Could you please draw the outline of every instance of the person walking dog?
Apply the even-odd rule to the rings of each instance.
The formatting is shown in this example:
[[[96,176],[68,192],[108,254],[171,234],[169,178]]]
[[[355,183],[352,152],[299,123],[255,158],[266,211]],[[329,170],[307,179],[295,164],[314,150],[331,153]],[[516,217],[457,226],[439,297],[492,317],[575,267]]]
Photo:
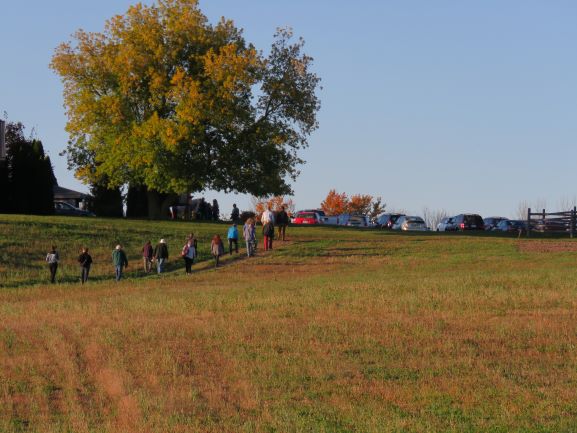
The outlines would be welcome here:
[[[53,245],[50,252],[46,256],[45,260],[48,264],[48,266],[50,273],[50,281],[53,285],[55,283],[55,279],[58,266],[59,258],[59,254],[57,250],[56,246]]]
[[[115,267],[115,275],[116,281],[120,281],[122,277],[123,271],[124,268],[128,267],[128,262],[127,257],[120,244],[118,244],[115,248],[112,253],[112,260]]]
[[[81,253],[78,258],[78,261],[81,267],[81,283],[83,284],[87,282],[91,265],[92,263],[92,258],[88,252],[88,248],[84,247]]]

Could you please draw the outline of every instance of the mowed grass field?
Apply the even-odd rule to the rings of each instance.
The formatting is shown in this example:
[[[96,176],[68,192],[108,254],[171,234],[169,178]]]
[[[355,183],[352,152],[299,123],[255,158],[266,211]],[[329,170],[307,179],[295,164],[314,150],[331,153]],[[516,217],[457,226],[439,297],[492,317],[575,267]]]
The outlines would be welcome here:
[[[224,236],[227,225],[94,219],[0,216],[0,432],[539,432],[577,432],[577,242],[567,239],[527,239],[449,234],[400,235],[380,231],[326,228],[289,228],[289,241],[252,259],[229,257],[217,271],[208,263],[209,239],[216,232]],[[170,272],[161,276],[142,276],[139,250],[146,239],[156,240],[166,238],[172,256]],[[192,276],[186,276],[178,254],[187,234],[192,231],[199,237],[201,260]],[[109,255],[117,241],[125,244],[130,263],[127,279],[115,284]],[[90,246],[94,259],[93,280],[81,287],[75,259],[82,244]],[[44,256],[53,242],[59,247],[63,259],[59,284],[50,286]]]

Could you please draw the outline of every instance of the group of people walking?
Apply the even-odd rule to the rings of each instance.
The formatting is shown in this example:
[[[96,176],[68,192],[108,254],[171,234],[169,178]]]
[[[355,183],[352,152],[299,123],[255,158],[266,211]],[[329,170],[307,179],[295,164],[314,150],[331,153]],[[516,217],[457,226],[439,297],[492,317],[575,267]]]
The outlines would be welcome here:
[[[283,208],[275,215],[269,208],[263,212],[260,220],[263,226],[264,251],[272,250],[276,223],[278,227],[278,239],[284,241],[289,218]],[[145,274],[151,274],[153,263],[155,263],[158,275],[165,271],[169,255],[168,246],[165,239],[161,239],[154,248],[150,240],[146,242],[142,248],[143,267]],[[198,243],[193,233],[189,234],[185,243],[181,250],[181,256],[184,262],[186,274],[192,274],[192,266],[198,253]],[[254,218],[250,218],[243,224],[242,233],[246,246],[247,257],[255,256],[257,246],[256,227],[256,222]],[[121,281],[124,271],[128,266],[128,260],[122,245],[118,243],[112,252],[112,260],[115,270],[115,281]],[[81,269],[81,284],[87,283],[93,261],[88,249],[84,246],[77,260]],[[233,222],[227,232],[228,254],[239,253],[239,232],[237,223]],[[45,259],[49,267],[51,283],[55,283],[57,270],[60,257],[56,246],[52,246]],[[215,267],[219,266],[221,256],[225,255],[225,247],[220,235],[216,234],[212,239],[210,250],[215,262]]]

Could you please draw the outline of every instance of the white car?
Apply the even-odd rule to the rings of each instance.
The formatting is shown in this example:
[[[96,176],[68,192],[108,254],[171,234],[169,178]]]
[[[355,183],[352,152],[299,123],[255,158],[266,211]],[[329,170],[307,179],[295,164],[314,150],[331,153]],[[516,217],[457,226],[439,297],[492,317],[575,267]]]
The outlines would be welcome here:
[[[393,230],[412,231],[427,231],[428,229],[425,222],[421,217],[415,216],[401,216],[392,227]]]
[[[441,220],[436,227],[436,231],[440,232],[441,231],[453,231],[455,230],[454,226],[453,219],[452,217],[446,217],[442,219]]]

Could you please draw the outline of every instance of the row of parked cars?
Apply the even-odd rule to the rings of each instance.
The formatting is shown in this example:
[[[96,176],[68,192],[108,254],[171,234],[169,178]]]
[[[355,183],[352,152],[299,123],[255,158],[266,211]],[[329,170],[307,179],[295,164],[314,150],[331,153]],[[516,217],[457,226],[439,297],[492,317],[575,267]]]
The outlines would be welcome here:
[[[436,231],[455,231],[474,230],[497,231],[517,231],[524,228],[524,222],[516,220],[512,220],[502,217],[489,217],[484,219],[480,216],[476,214],[463,214],[453,217],[447,217],[442,219],[437,226]]]
[[[514,220],[503,217],[488,217],[483,219],[480,215],[463,213],[458,215],[444,218],[437,224],[436,231],[461,231],[478,230],[504,232],[525,232],[527,229],[527,222],[523,220]],[[384,229],[410,231],[425,231],[433,229],[428,227],[423,219],[418,216],[409,216],[398,213],[389,213],[379,216],[375,222],[377,226]],[[569,230],[569,224],[566,220],[550,218],[531,221],[531,230],[539,232],[565,232]]]
[[[327,217],[322,210],[312,209],[297,212],[292,219],[292,224],[322,224],[343,225],[357,227],[375,227],[384,229],[404,231],[425,231],[434,230],[441,232],[479,230],[477,231],[521,232],[526,231],[527,222],[522,220],[514,220],[503,217],[493,217],[483,218],[477,214],[464,213],[442,219],[435,228],[428,227],[423,218],[419,216],[412,216],[399,213],[384,213],[372,222],[367,216],[359,215],[344,215]],[[536,220],[531,223],[531,230],[542,232],[563,232],[569,230],[569,224],[565,221],[553,218]]]
[[[317,209],[307,210],[298,211],[290,221],[294,224],[318,224],[341,225],[356,227],[369,227],[373,225],[367,216],[361,215],[353,215],[347,214],[336,216],[326,216],[324,211]]]

